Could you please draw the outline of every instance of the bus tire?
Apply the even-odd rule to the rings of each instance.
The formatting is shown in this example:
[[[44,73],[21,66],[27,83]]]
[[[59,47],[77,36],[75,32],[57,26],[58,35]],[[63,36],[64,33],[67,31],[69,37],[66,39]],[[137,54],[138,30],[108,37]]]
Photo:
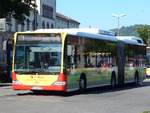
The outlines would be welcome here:
[[[80,93],[82,93],[86,91],[87,87],[87,82],[86,75],[85,74],[81,74],[79,82],[79,89]]]
[[[112,88],[116,87],[116,74],[114,70],[111,75],[111,86]]]
[[[136,69],[134,77],[134,81],[135,85],[138,85],[139,83],[139,73]]]
[[[38,95],[42,94],[43,91],[39,90],[31,90],[34,95]]]

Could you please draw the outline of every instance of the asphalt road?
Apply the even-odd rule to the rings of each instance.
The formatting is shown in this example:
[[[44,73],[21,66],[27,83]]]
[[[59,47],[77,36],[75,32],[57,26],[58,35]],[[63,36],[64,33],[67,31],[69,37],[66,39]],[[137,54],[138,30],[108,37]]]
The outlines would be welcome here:
[[[134,86],[131,84],[122,89],[118,88],[112,89],[108,87],[104,87],[89,89],[88,90],[85,94],[80,94],[77,92],[73,92],[65,94],[57,93],[40,94],[36,95],[29,91],[13,91],[10,86],[2,87],[0,87],[0,113],[142,113],[145,111],[150,111],[150,83],[145,81],[144,85],[140,86]]]

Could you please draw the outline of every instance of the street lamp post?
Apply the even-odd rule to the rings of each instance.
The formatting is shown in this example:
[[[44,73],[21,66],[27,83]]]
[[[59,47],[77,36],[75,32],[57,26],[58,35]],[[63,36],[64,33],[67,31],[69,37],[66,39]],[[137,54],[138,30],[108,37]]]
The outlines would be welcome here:
[[[148,47],[150,47],[150,29],[148,29]]]
[[[125,17],[127,15],[125,14],[112,14],[112,16],[117,18],[117,34],[119,37],[120,31],[119,32],[120,29],[120,19],[121,17]]]
[[[36,0],[32,0],[34,1],[34,30],[38,29],[37,28],[37,12],[36,8],[37,8],[36,4]]]

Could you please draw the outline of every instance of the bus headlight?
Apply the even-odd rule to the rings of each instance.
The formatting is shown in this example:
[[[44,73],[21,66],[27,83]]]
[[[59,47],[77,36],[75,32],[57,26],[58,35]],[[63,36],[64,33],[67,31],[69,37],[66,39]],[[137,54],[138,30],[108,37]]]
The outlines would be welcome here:
[[[14,83],[13,84],[17,85],[21,85],[22,83],[20,81],[16,80],[12,82]]]

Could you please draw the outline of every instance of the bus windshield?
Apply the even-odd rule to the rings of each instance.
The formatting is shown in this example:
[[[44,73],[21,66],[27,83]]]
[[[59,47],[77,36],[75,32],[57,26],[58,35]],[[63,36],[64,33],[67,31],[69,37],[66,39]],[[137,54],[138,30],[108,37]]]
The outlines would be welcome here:
[[[38,37],[38,40],[36,36],[33,37],[29,36],[26,37],[21,35],[22,36],[18,36],[17,42],[16,45],[15,62],[15,72],[18,73],[29,73],[34,74],[32,73],[47,74],[56,73],[60,72],[61,62],[61,44],[60,37]]]

